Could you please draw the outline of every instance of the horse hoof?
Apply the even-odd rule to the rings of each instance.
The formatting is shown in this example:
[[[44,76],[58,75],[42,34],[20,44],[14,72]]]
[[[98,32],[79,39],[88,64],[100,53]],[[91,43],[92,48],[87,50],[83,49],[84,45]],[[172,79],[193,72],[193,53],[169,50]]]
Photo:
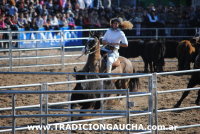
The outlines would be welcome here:
[[[196,100],[195,104],[198,105],[200,105],[200,104],[199,100],[198,103]]]
[[[174,105],[174,108],[179,108],[180,106],[181,105],[178,104]]]

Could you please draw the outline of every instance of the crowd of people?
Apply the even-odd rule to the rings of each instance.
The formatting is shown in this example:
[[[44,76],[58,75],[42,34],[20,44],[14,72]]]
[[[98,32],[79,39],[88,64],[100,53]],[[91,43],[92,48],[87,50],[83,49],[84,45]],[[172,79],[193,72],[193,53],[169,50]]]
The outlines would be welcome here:
[[[195,11],[193,7],[187,7],[179,6],[181,7],[169,6],[159,6],[151,5],[145,8],[140,6],[134,7],[129,6],[123,7],[119,7],[111,3],[111,0],[2,0],[0,6],[0,29],[4,30],[5,29],[17,30],[19,28],[23,28],[26,30],[36,30],[39,28],[44,27],[46,30],[51,29],[58,29],[64,26],[68,26],[73,29],[76,26],[81,26],[84,28],[105,28],[109,27],[110,19],[116,17],[120,17],[126,20],[131,21],[136,29],[136,35],[141,35],[140,28],[165,27],[177,27],[181,28],[190,27],[200,27],[200,8],[197,7]],[[171,34],[171,30],[165,30],[165,34]]]

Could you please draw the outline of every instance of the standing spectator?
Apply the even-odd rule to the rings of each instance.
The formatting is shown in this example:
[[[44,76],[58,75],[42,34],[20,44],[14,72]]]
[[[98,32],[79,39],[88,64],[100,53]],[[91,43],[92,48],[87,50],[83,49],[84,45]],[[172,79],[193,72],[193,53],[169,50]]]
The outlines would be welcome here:
[[[84,0],[85,2],[85,8],[89,9],[87,8],[93,8],[93,1],[95,0]]]
[[[43,4],[42,9],[41,13],[42,11],[41,15],[47,15],[48,17],[49,13],[47,9],[45,4]]]
[[[136,30],[136,36],[140,36],[141,34],[141,27],[143,20],[143,15],[140,8],[137,8],[135,12],[135,14],[133,18],[133,20]]]
[[[103,7],[105,8],[109,8],[110,10],[111,6],[111,0],[103,0]]]
[[[43,11],[42,13],[43,8],[42,5],[39,0],[36,0],[35,9],[35,10],[38,15],[42,15]]]
[[[49,14],[51,14],[51,16],[54,12],[54,10],[53,5],[54,7],[53,2],[52,0],[48,0],[47,5],[46,3]]]
[[[177,17],[178,15],[176,13],[174,8],[173,7],[169,7],[167,12],[166,13],[166,27],[167,27],[165,31],[166,35],[170,36],[174,34],[174,30],[170,29],[176,26],[177,20],[178,18]]]
[[[83,0],[78,0],[79,8],[80,9],[84,10],[85,8],[85,1]]]
[[[93,3],[93,7],[97,9],[101,9],[104,8],[102,2],[102,0],[94,0]]]
[[[13,5],[9,5],[8,14],[11,16],[15,15],[18,11],[17,7]]]
[[[152,28],[153,28],[157,27],[158,21],[159,20],[157,15],[155,7],[151,7],[151,8],[147,14],[147,17],[146,15],[148,22],[147,23],[147,27]],[[154,29],[150,29],[148,32],[149,34],[147,35],[155,36],[156,32]]]

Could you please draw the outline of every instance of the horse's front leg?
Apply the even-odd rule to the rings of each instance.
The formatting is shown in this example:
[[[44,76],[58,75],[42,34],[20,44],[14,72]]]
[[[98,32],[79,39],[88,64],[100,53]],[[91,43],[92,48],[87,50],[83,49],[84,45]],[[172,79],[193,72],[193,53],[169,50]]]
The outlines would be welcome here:
[[[176,108],[180,107],[181,104],[183,100],[187,97],[190,92],[191,91],[184,91],[184,92],[181,97],[180,99],[176,104],[175,106],[174,104],[174,108]]]
[[[196,105],[200,105],[200,89],[198,92],[198,96],[195,102]]]

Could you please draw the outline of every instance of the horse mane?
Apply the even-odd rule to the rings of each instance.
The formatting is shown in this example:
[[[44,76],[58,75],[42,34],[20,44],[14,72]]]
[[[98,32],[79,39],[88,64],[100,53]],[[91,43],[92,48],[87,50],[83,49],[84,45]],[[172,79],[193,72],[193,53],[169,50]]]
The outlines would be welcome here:
[[[185,45],[185,47],[189,48],[189,54],[191,54],[195,52],[195,48],[189,40],[184,40],[180,42],[179,45]]]
[[[101,51],[97,51],[95,50],[100,49],[100,43],[98,37],[94,37],[95,40],[97,44],[93,44],[96,45],[92,50],[92,51],[91,55],[90,53],[87,59],[86,63],[82,70],[85,72],[94,72],[98,73],[99,71],[99,66],[101,57],[100,52]]]

